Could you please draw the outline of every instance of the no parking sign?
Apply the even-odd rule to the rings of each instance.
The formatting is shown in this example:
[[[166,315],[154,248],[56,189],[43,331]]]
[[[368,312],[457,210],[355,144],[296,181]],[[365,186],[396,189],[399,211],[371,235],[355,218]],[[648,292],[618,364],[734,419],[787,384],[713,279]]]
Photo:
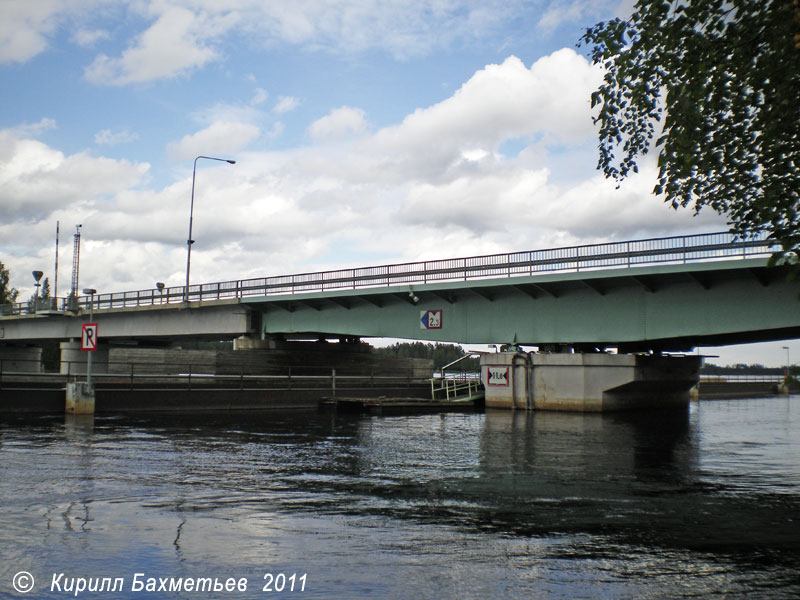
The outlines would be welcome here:
[[[98,327],[97,323],[85,323],[82,325],[81,348],[82,351],[88,351],[92,352],[97,350],[97,345]]]

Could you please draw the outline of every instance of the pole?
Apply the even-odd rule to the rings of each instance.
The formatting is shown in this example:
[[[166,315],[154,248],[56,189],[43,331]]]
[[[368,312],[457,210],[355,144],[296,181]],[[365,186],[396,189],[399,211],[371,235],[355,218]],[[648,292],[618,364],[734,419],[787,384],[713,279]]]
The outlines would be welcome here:
[[[190,207],[189,230],[187,242],[187,262],[186,275],[185,296],[184,300],[188,305],[189,299],[190,271],[191,250],[194,240],[192,239],[193,217],[193,210],[197,161],[202,158],[203,159],[213,160],[235,164],[234,160],[205,156],[197,156],[194,160],[191,196]]]
[[[91,394],[92,386],[91,374],[92,368],[92,360],[94,352],[88,352],[87,367],[87,391]],[[93,321],[93,296],[94,296],[93,292],[90,296],[90,311],[89,322],[92,323]]]
[[[57,299],[58,295],[58,269],[59,247],[59,243],[60,223],[61,222],[57,221],[56,234],[55,254],[54,283],[54,287],[53,298]]]
[[[790,349],[787,345],[782,348],[786,350],[787,359],[786,360],[786,364],[785,377],[789,378],[790,370]]]

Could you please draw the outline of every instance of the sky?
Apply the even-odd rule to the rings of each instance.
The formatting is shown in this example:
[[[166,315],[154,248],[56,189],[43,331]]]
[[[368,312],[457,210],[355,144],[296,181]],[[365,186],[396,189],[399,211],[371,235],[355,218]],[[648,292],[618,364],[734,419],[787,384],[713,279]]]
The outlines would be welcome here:
[[[0,257],[22,299],[34,292],[31,270],[42,270],[54,286],[56,223],[60,223],[58,296],[69,294],[73,235],[81,223],[80,285],[104,293],[184,284],[193,166],[197,155],[236,160],[236,165],[200,158],[196,170],[191,273],[194,283],[632,239],[727,230],[726,219],[710,211],[674,210],[652,194],[656,174],[654,154],[640,162],[640,173],[618,186],[596,171],[596,132],[588,99],[604,75],[577,43],[584,30],[599,21],[631,14],[632,0],[153,0],[0,0]],[[718,363],[756,362],[773,366],[786,364],[786,342],[701,350]],[[789,342],[790,349],[800,358],[800,342]]]

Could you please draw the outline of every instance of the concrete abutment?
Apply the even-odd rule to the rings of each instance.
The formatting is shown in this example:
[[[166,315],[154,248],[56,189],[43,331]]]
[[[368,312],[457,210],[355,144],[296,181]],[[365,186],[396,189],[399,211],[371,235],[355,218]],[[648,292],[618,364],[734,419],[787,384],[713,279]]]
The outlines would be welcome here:
[[[481,355],[481,378],[486,390],[486,408],[594,412],[652,409],[687,406],[690,400],[690,391],[698,382],[701,356],[673,356],[591,353],[560,354],[513,352],[501,352]]]

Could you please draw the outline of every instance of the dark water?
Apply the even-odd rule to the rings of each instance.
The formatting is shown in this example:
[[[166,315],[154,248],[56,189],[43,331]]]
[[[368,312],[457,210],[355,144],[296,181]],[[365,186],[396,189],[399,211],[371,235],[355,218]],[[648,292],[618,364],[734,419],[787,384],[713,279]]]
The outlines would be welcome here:
[[[366,416],[326,413],[154,420],[102,418],[74,421],[64,417],[0,421],[0,597],[75,598],[78,578],[121,578],[119,590],[77,593],[86,598],[793,598],[800,597],[800,397],[699,402],[686,413],[648,416],[505,412],[411,416]],[[133,590],[136,573],[140,580],[210,578],[244,580],[248,591],[180,592]],[[27,596],[13,590],[14,575],[27,570],[37,581]],[[263,591],[266,573],[285,589],[279,594]]]

